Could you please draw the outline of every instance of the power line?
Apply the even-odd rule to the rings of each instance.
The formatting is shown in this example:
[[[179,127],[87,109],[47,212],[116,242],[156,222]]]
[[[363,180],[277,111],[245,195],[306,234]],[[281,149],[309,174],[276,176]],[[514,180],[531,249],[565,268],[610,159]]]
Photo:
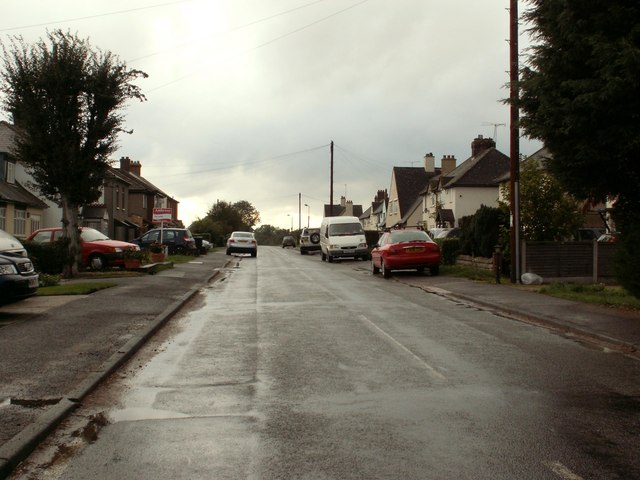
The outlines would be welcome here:
[[[65,23],[79,21],[96,18],[127,13],[155,8],[163,7],[178,4],[191,2],[194,0],[178,0],[176,1],[142,7],[141,7],[98,14],[61,20],[47,22],[16,27],[2,28],[0,32],[4,32],[25,29],[44,26],[61,23]]]
[[[229,33],[241,30],[248,27],[285,15],[298,10],[309,7],[322,2],[326,0],[315,0],[313,2],[290,9],[285,11],[262,18],[230,29],[223,33]],[[130,62],[134,62],[145,59],[173,50],[195,43],[195,41],[190,41],[179,44],[167,49],[131,59]]]
[[[358,3],[352,5],[327,16],[312,22],[294,30],[274,38],[263,43],[245,50],[241,51],[234,55],[230,55],[225,59],[230,59],[259,49],[269,45],[289,36],[293,35],[338,15],[365,3],[370,0],[363,0]],[[200,73],[202,69],[190,73],[158,86],[147,90],[147,92],[152,92],[173,84]]]

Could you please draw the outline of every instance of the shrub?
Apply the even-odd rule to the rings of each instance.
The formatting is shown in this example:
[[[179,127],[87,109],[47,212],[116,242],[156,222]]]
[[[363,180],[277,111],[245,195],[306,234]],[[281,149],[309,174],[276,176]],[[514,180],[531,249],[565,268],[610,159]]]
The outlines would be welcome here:
[[[39,274],[39,286],[42,287],[46,287],[57,286],[59,283],[60,279],[60,275],[52,275],[44,273]]]
[[[37,271],[41,273],[55,275],[60,274],[63,270],[65,265],[69,263],[69,239],[62,238],[52,243],[47,243],[25,242],[24,245],[28,253],[29,257],[33,263]]]
[[[440,246],[442,259],[442,263],[445,265],[455,265],[457,256],[461,253],[461,244],[459,238],[446,238],[442,239],[435,239],[436,243]]]

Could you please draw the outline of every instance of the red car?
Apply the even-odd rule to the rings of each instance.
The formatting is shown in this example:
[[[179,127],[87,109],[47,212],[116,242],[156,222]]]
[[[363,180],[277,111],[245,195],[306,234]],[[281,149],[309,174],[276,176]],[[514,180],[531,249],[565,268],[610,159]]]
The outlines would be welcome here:
[[[140,250],[139,246],[135,244],[111,239],[97,230],[87,227],[81,227],[81,252],[82,264],[87,268],[99,270],[109,266],[124,266],[123,252],[126,250]],[[35,230],[26,240],[41,243],[48,243],[53,242],[59,239],[64,235],[61,227]]]
[[[422,273],[426,267],[430,270],[431,275],[438,275],[441,259],[440,247],[422,230],[406,230],[394,230],[383,234],[371,252],[372,273],[376,274],[382,272],[383,278],[390,278],[392,270],[405,270],[416,269]]]

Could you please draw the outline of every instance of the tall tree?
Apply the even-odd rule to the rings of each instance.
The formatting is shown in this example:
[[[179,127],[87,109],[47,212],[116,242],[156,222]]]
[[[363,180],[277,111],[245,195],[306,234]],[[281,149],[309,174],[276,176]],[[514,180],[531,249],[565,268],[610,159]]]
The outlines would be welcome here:
[[[620,195],[630,200],[640,200],[640,79],[640,3],[636,0],[612,0],[605,2],[594,0],[529,0],[533,7],[525,13],[525,17],[531,24],[531,32],[536,43],[529,52],[527,65],[522,71],[520,104],[523,114],[521,120],[525,132],[530,136],[542,140],[553,156],[548,166],[571,193],[578,198],[602,200]]]
[[[543,141],[554,158],[547,164],[566,190],[578,198],[598,200],[616,199],[614,218],[621,231],[621,251],[626,251],[626,265],[631,262],[640,268],[640,250],[625,241],[637,235],[631,231],[640,227],[637,217],[640,209],[640,78],[640,3],[636,0],[529,0],[531,7],[525,13],[535,44],[530,50],[526,66],[521,73],[521,93],[522,125],[526,134]],[[635,286],[629,284],[640,296],[640,283],[636,280]]]
[[[252,204],[244,200],[233,203],[217,200],[216,202],[207,213],[207,217],[217,224],[220,231],[227,235],[234,231],[251,231],[256,224],[260,221],[260,217],[259,213]]]
[[[12,116],[18,131],[13,156],[26,166],[43,196],[60,204],[63,211],[63,225],[70,240],[70,256],[73,262],[64,272],[72,276],[77,270],[79,251],[79,210],[82,206],[96,201],[100,196],[106,172],[110,164],[109,157],[117,148],[117,135],[122,132],[124,120],[121,110],[127,100],[134,98],[141,100],[145,99],[139,88],[131,82],[147,75],[142,71],[129,69],[111,53],[92,48],[89,42],[69,33],[56,30],[32,45],[26,44],[21,37],[13,37],[8,45],[2,44],[4,68],[1,75],[0,89],[5,96],[1,107]]]

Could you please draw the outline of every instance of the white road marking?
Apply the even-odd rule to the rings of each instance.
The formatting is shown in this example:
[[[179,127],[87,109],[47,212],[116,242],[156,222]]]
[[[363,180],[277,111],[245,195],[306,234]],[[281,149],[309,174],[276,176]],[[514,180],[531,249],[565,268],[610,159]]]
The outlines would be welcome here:
[[[365,316],[361,314],[359,318],[372,329],[378,333],[389,341],[398,348],[408,354],[427,370],[433,376],[441,380],[446,380],[446,377],[441,374],[421,358],[375,324]]]
[[[543,463],[552,470],[551,471],[557,475],[561,478],[565,480],[585,480],[578,475],[574,473],[561,463],[557,461],[549,461]]]

